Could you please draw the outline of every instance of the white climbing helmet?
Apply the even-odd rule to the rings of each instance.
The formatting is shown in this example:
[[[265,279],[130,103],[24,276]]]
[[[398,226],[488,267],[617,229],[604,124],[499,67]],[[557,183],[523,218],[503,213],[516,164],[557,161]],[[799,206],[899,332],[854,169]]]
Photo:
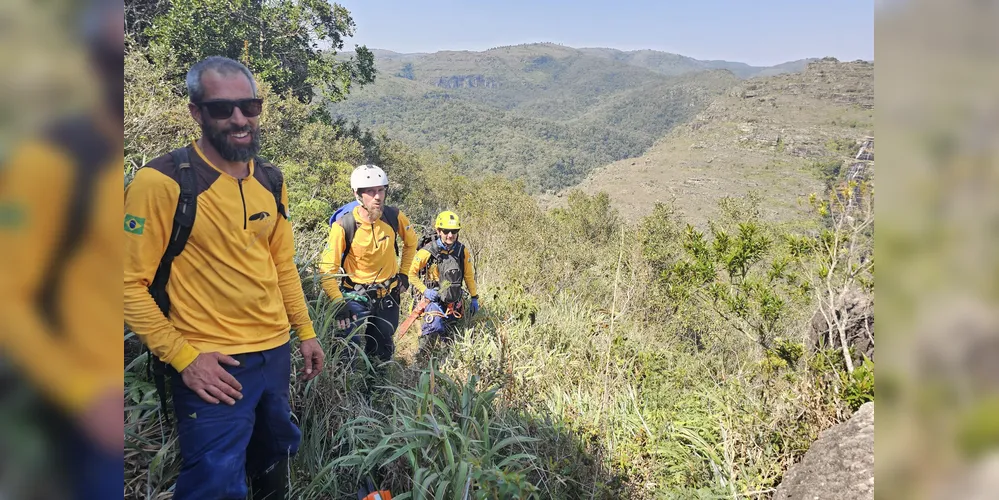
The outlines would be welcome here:
[[[374,165],[367,164],[358,166],[351,175],[350,183],[352,191],[356,192],[360,189],[381,186],[388,186],[388,178],[386,173],[380,168]]]

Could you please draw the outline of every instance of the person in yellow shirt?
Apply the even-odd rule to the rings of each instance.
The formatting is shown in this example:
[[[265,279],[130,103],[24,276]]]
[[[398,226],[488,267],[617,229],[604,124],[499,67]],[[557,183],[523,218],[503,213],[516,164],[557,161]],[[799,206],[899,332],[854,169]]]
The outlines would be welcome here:
[[[250,477],[254,498],[286,498],[288,459],[297,452],[302,435],[291,419],[288,378],[291,371],[291,330],[296,331],[305,365],[304,379],[315,377],[323,368],[324,355],[313,328],[296,266],[292,227],[287,218],[287,193],[279,169],[257,156],[261,142],[258,118],[263,108],[252,74],[243,64],[217,55],[194,64],[186,76],[190,115],[201,126],[202,136],[188,145],[156,158],[139,170],[125,192],[124,318],[171,375],[182,465],[174,493],[175,500],[247,497],[246,475]]]
[[[112,498],[122,492],[120,480],[124,463],[124,366],[117,335],[121,326],[120,291],[116,274],[121,262],[119,168],[124,164],[122,79],[124,42],[123,28],[124,4],[110,0],[88,0],[77,27],[101,100],[79,115],[66,116],[6,152],[0,170],[0,342],[2,390],[7,396],[18,392],[8,384],[14,381],[30,385],[29,394],[37,395],[22,416],[7,414],[22,405],[16,401],[4,408],[7,417],[33,419],[25,424],[50,434],[47,441],[58,447],[45,455],[53,461],[44,487],[65,488],[73,499]],[[1,457],[7,478],[18,474],[20,456],[8,456],[20,447],[8,447],[5,440]],[[13,431],[5,426],[3,440]],[[0,496],[9,493],[4,483]],[[12,402],[0,394],[4,404]]]
[[[358,204],[341,218],[332,223],[319,267],[323,289],[331,300],[346,302],[337,315],[338,327],[363,334],[365,352],[369,359],[389,361],[394,353],[393,336],[398,325],[400,295],[409,285],[408,276],[400,270],[408,269],[416,252],[417,237],[407,216],[399,209],[385,204],[389,182],[384,170],[374,165],[361,165],[352,172],[350,183]],[[339,284],[334,275],[340,268],[347,276]],[[398,245],[398,236],[404,241],[401,256]],[[354,340],[360,342],[359,334]]]
[[[418,292],[430,302],[424,313],[424,320],[421,327],[421,350],[426,345],[442,338],[446,339],[449,325],[463,316],[463,298],[462,283],[466,285],[471,299],[471,314],[475,314],[479,309],[479,305],[473,265],[468,250],[458,239],[458,234],[461,228],[460,220],[456,212],[444,211],[437,215],[434,226],[437,238],[419,250],[409,269],[409,279]]]

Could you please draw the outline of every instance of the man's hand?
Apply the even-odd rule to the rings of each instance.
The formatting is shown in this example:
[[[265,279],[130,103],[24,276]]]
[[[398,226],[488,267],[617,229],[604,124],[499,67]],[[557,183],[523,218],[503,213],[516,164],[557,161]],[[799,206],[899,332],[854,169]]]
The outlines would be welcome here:
[[[323,368],[325,356],[323,349],[316,338],[312,338],[301,342],[300,347],[300,351],[304,360],[304,373],[302,379],[306,381],[310,380],[319,374]]]
[[[356,320],[356,315],[351,314],[349,307],[346,302],[343,302],[341,307],[335,315],[335,319],[338,330],[346,330],[352,321]]]
[[[89,439],[106,452],[112,454],[122,453],[124,446],[124,407],[123,388],[110,388],[99,394],[97,398],[88,405],[79,416],[78,424]]]
[[[196,393],[206,402],[216,404],[223,402],[229,405],[234,405],[236,400],[242,399],[241,384],[221,366],[220,362],[232,366],[239,366],[239,362],[232,357],[216,352],[200,353],[193,362],[180,372],[182,379],[186,386]]]
[[[408,290],[410,285],[408,275],[401,273],[397,274],[398,287],[402,293]]]

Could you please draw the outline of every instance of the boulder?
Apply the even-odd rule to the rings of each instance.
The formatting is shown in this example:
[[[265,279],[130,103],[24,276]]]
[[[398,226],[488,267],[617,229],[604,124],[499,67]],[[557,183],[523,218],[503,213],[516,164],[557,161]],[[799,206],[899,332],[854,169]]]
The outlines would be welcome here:
[[[775,492],[772,500],[795,500],[874,499],[874,402],[869,402],[861,406],[849,420],[821,432],[817,441],[813,443],[800,462],[790,467]]]

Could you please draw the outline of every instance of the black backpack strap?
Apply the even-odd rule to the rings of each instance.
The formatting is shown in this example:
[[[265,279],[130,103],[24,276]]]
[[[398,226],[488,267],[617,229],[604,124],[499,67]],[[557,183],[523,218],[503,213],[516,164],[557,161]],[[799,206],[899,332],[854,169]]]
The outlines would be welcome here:
[[[398,238],[404,233],[399,226],[399,211],[396,207],[386,206],[381,217],[396,233],[395,237],[393,239],[396,257],[400,255],[398,243]]]
[[[257,168],[261,168],[268,179],[270,186],[268,186],[275,199],[278,212],[287,220],[288,218],[287,210],[282,201],[283,179],[283,174],[276,166],[260,157],[256,157],[254,161]]]
[[[352,243],[357,227],[357,222],[353,214],[353,209],[344,214],[337,223],[344,229],[345,245],[341,258],[341,270],[343,268],[347,254],[350,252]]]
[[[180,190],[168,244],[149,289],[151,295],[165,317],[169,317],[170,300],[166,289],[174,259],[181,254],[188,240],[196,217],[197,207],[197,178],[191,165],[189,152],[186,147],[170,151],[171,158],[177,167]],[[165,365],[150,351],[148,355],[147,375],[151,369],[155,386],[160,400],[161,410],[169,427],[170,421],[166,398],[166,388],[164,371]]]
[[[101,171],[108,164],[112,154],[110,141],[101,134],[98,127],[88,118],[75,118],[59,124],[48,131],[47,138],[51,143],[63,149],[73,162],[72,168],[74,177],[71,183],[72,191],[65,211],[63,230],[58,246],[54,247],[52,260],[47,268],[47,276],[42,282],[42,289],[39,295],[39,304],[45,318],[54,326],[53,331],[59,333],[62,320],[56,308],[58,293],[61,288],[66,266],[79,248],[83,236],[90,227],[94,186]]]
[[[171,270],[173,260],[183,251],[192,230],[197,210],[197,180],[194,170],[191,166],[189,154],[187,148],[172,150],[170,154],[178,171],[178,180],[180,191],[171,231],[167,247],[150,287],[150,292],[164,316],[169,316],[170,304],[169,298],[166,293],[166,287]]]
[[[459,261],[460,267],[464,275],[465,250],[465,246],[460,242],[455,243],[458,247],[456,252],[453,252],[456,257]]]
[[[343,267],[346,257],[350,250],[358,224],[352,210],[344,214],[338,222],[344,230],[345,234],[345,248],[341,258],[341,269]],[[396,256],[400,256],[398,242],[398,237],[401,232],[399,229],[399,210],[394,207],[386,206],[383,211],[381,219],[389,225],[396,234],[393,240]]]
[[[464,245],[460,242],[455,241],[455,247],[448,254],[458,261],[458,266],[462,274],[463,279],[465,271],[464,266],[464,255],[465,249]]]
[[[435,240],[430,242],[424,248],[430,253],[431,257],[430,262],[434,262],[440,259],[440,249]]]

